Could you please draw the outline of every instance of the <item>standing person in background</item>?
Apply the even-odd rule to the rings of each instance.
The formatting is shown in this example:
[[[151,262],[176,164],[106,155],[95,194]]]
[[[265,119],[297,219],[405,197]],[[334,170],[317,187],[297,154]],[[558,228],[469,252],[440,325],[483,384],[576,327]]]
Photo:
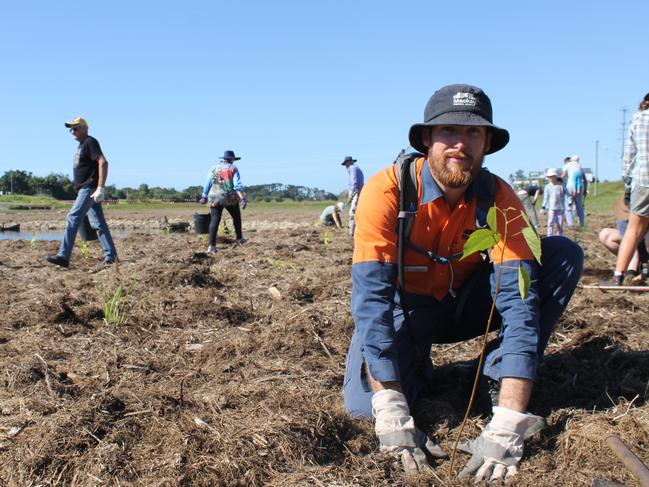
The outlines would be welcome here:
[[[517,190],[517,194],[522,202],[526,212],[529,217],[532,224],[538,229],[539,224],[535,206],[541,194],[541,190],[539,186],[535,184],[529,184],[526,186],[522,187]]]
[[[117,252],[109,229],[104,216],[101,204],[105,197],[105,187],[108,171],[108,163],[102,152],[99,143],[95,138],[88,135],[88,125],[85,119],[79,117],[65,124],[75,140],[79,142],[74,158],[73,170],[74,178],[74,184],[77,196],[73,205],[68,213],[65,231],[57,255],[46,255],[47,262],[63,267],[68,267],[77,232],[87,213],[92,228],[97,231],[97,235],[104,252],[103,267],[111,265],[117,260]]]
[[[568,198],[571,204],[571,209],[576,212],[581,227],[585,226],[584,200],[585,192],[585,176],[580,161],[579,155],[574,155],[570,158],[564,159],[564,165],[562,170],[561,177],[565,183]],[[566,214],[568,225],[571,229],[574,225],[574,215],[572,211],[566,210]]]
[[[563,184],[560,183],[558,177],[558,170],[551,168],[546,171],[546,176],[549,180],[544,189],[543,194],[543,207],[547,212],[548,216],[547,225],[547,236],[553,236],[553,224],[556,223],[558,235],[563,235],[563,226],[565,191]]]
[[[233,163],[241,158],[236,156],[232,150],[226,150],[220,162],[213,166],[208,174],[201,198],[198,203],[203,204],[209,201],[211,217],[209,231],[209,240],[208,253],[216,253],[216,238],[219,225],[221,220],[223,209],[227,209],[232,218],[238,244],[242,244],[246,242],[242,235],[241,209],[245,209],[247,201],[243,185],[241,184],[239,170]]]
[[[639,106],[639,110],[633,115],[628,128],[628,135],[624,151],[622,176],[625,184],[625,190],[629,195],[629,221],[621,243],[613,275],[609,280],[601,283],[611,285],[624,285],[624,273],[636,249],[638,244],[645,234],[649,225],[649,93],[647,93]]]
[[[349,234],[353,237],[355,229],[355,214],[359,196],[364,184],[364,177],[360,168],[354,164],[357,160],[352,158],[351,156],[346,156],[341,164],[347,168],[348,176],[348,203],[350,204],[349,217]]]

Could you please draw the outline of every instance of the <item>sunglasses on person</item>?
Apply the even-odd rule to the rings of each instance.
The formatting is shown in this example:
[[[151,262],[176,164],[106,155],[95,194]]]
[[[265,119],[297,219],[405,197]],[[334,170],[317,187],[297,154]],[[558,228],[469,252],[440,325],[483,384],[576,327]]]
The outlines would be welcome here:
[[[81,128],[81,126],[75,126],[77,127],[72,127],[68,130],[71,132],[75,132],[80,130]]]

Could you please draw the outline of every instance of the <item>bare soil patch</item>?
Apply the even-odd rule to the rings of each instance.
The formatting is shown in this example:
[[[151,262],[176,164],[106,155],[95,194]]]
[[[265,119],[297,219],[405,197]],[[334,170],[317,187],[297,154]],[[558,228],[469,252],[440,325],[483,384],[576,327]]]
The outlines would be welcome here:
[[[191,213],[123,215],[109,212],[109,225],[134,229],[117,243],[120,265],[94,272],[102,251],[94,242],[86,259],[76,249],[69,269],[58,269],[44,262],[43,255],[55,252],[59,243],[0,240],[0,485],[154,485],[295,486],[456,485],[447,460],[438,461],[433,472],[406,479],[389,459],[378,453],[371,422],[349,418],[343,411],[341,391],[346,350],[354,326],[349,311],[352,242],[345,233],[314,226],[318,215],[298,209],[287,212],[244,211],[244,233],[250,242],[240,247],[229,237],[219,240],[217,255],[206,255],[207,241],[196,234],[139,234],[137,221],[159,222],[164,216],[191,221]],[[533,401],[533,411],[546,417],[550,426],[527,443],[526,453],[516,486],[589,486],[597,478],[635,486],[634,480],[603,442],[608,434],[618,435],[645,463],[649,463],[649,330],[649,295],[578,289],[550,342]],[[416,416],[420,425],[450,452],[468,400],[472,369],[480,347],[476,340],[454,347],[434,347],[435,389],[420,402]],[[597,243],[595,230],[574,234],[586,252],[584,283],[594,283],[612,270],[613,256]],[[128,289],[125,326],[106,326],[101,292],[114,290],[121,283]],[[41,211],[37,216],[29,213],[1,215],[4,223],[61,225],[65,214]],[[486,421],[476,411],[464,436],[477,435]],[[594,230],[613,222],[612,216],[589,222]],[[468,459],[460,455],[458,468]]]

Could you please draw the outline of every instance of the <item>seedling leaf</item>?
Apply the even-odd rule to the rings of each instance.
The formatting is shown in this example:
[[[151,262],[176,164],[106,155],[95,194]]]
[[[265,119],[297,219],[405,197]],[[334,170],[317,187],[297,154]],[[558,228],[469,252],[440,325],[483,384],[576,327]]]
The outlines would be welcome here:
[[[496,233],[498,232],[497,227],[497,218],[496,207],[494,206],[489,209],[487,216],[487,222],[488,226],[492,231]]]
[[[492,247],[500,241],[500,235],[497,233],[485,228],[486,229],[478,229],[471,234],[464,245],[462,259],[476,252],[482,251]]]
[[[518,277],[519,289],[523,302],[527,297],[530,285],[530,278],[525,268],[521,265],[518,269]]]
[[[536,260],[540,264],[541,262],[541,241],[536,230],[531,226],[527,226],[522,231],[523,235],[528,245]]]

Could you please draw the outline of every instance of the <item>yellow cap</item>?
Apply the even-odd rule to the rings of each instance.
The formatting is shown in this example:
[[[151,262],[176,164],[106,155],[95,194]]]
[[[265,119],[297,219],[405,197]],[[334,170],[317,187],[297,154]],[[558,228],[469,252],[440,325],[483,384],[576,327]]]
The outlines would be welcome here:
[[[83,126],[88,127],[86,120],[80,117],[78,117],[69,122],[65,122],[65,126],[68,128],[76,126]]]

